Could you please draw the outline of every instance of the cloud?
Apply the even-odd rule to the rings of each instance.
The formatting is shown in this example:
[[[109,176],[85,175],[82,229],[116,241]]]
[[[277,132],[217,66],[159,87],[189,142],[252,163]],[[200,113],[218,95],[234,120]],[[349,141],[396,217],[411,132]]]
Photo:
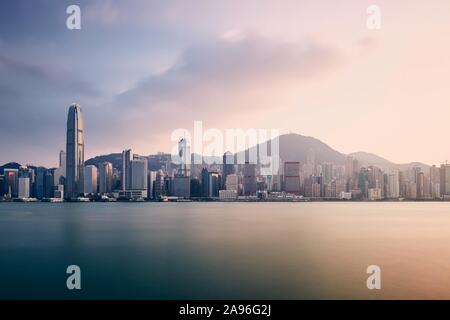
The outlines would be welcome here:
[[[245,35],[241,32],[235,30],[212,40],[195,45],[186,49],[175,64],[163,72],[151,75],[141,80],[132,88],[120,94],[111,102],[96,109],[103,115],[108,108],[109,120],[102,126],[96,126],[99,136],[103,136],[101,132],[124,129],[130,136],[151,139],[157,134],[164,134],[168,139],[171,131],[177,128],[192,125],[194,120],[203,120],[212,125],[221,125],[228,119],[239,114],[239,118],[245,119],[246,115],[262,114],[266,111],[273,110],[279,106],[267,104],[275,99],[268,97],[279,95],[282,99],[283,91],[294,83],[300,91],[302,85],[317,78],[331,70],[342,62],[343,56],[336,48],[311,40],[300,43],[279,42],[257,35]],[[127,133],[121,137],[126,140]]]
[[[194,92],[203,92],[206,96],[212,90],[225,96],[239,94],[230,90],[240,87],[240,91],[245,91],[248,86],[263,86],[272,83],[295,80],[301,82],[317,77],[331,69],[342,61],[342,55],[336,48],[311,41],[302,44],[286,43],[278,43],[259,36],[242,37],[238,42],[235,37],[231,42],[228,37],[190,47],[184,51],[177,63],[164,72],[152,75],[141,81],[133,88],[118,95],[113,103],[116,112],[126,106],[127,114],[134,110],[141,110],[160,111],[159,105],[169,103],[178,103],[178,107],[188,102],[182,98],[190,95]],[[202,105],[198,107],[205,112],[212,112],[204,109]]]

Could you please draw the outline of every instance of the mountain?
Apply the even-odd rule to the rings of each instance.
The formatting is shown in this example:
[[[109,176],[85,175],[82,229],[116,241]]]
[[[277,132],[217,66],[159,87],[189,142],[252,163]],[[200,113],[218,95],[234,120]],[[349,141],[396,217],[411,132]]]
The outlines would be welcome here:
[[[293,161],[302,163],[306,163],[309,153],[313,155],[316,163],[330,162],[336,164],[345,164],[346,159],[346,155],[335,150],[321,141],[315,138],[298,134],[286,134],[278,137],[279,145],[279,153],[282,161]],[[245,152],[251,153],[260,148],[261,144],[260,145],[247,149]],[[273,138],[268,145],[268,149],[270,149],[274,142]],[[243,152],[240,152],[241,157]]]
[[[100,164],[104,162],[108,162],[112,163],[113,167],[118,169],[121,168],[122,164],[122,154],[120,153],[110,153],[112,154],[97,156],[93,158],[92,158],[85,161],[85,165],[94,165],[98,166]]]
[[[298,134],[286,134],[278,137],[279,141],[279,153],[282,161],[297,161],[301,163],[307,163],[308,154],[313,154],[317,165],[326,162],[338,165],[345,165],[347,156],[351,156],[355,158],[364,166],[374,165],[383,169],[394,168],[401,170],[414,167],[419,167],[425,172],[429,170],[429,166],[423,163],[415,162],[404,164],[397,164],[372,153],[362,152],[357,152],[346,155],[335,150],[323,142],[315,138]],[[122,153],[111,153],[111,154],[99,156],[86,160],[85,165],[98,165],[103,162],[107,161],[112,163],[114,168],[121,169],[122,163]],[[170,160],[170,154],[158,153],[159,154],[147,156],[150,170],[158,170]],[[0,168],[0,174],[2,174],[4,168],[17,168],[21,165],[17,163],[8,163]],[[260,148],[261,144],[241,152],[254,152]],[[269,151],[274,142],[273,138],[268,144]],[[221,157],[216,157],[215,160],[221,161]]]
[[[8,163],[2,166],[0,166],[0,174],[4,174],[4,169],[19,169],[21,165],[19,163],[13,162],[9,162],[11,163]]]
[[[355,152],[348,155],[351,156],[358,160],[363,166],[367,166],[372,165],[379,167],[383,169],[394,168],[401,170],[403,170],[414,167],[420,167],[422,171],[427,171],[430,167],[426,164],[418,162],[413,162],[404,164],[400,164],[394,163],[386,159],[372,153],[362,152]]]

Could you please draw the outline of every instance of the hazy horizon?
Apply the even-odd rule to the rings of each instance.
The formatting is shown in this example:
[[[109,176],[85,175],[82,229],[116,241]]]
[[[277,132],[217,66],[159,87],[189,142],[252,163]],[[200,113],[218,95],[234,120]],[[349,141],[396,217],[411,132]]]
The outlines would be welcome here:
[[[195,120],[203,121],[205,129],[250,128],[279,129],[282,134],[291,132],[316,138],[343,154],[361,151],[375,154],[396,163],[419,162],[438,165],[450,158],[450,146],[447,140],[450,93],[447,87],[447,76],[450,71],[450,45],[445,41],[450,25],[447,15],[450,3],[442,0],[428,2],[410,1],[367,1],[347,0],[342,2],[285,0],[281,1],[189,1],[76,1],[81,9],[81,30],[68,30],[66,9],[73,1],[2,1],[0,14],[0,108],[2,123],[0,127],[0,165],[12,161],[50,166],[57,165],[59,150],[65,149],[67,110],[74,101],[81,105],[85,122],[85,159],[130,148],[136,153],[144,155],[170,151],[173,144],[169,135],[178,128],[192,129]],[[381,30],[369,30],[366,25],[368,5],[377,4],[381,10]]]

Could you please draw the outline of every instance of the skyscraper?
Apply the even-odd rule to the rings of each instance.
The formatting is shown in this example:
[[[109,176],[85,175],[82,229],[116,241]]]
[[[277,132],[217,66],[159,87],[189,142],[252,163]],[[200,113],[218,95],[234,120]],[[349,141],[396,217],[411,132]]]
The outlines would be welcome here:
[[[230,152],[228,151],[223,154],[222,171],[222,178],[223,184],[222,188],[226,188],[226,186],[227,176],[235,173],[234,169],[234,165],[235,161],[234,160],[234,155]]]
[[[243,181],[244,195],[247,196],[252,196],[256,195],[256,165],[248,162],[246,162],[243,166]]]
[[[440,170],[440,184],[441,196],[446,196],[450,195],[450,164],[445,163],[447,164],[442,164]]]
[[[84,140],[82,112],[80,106],[76,104],[72,104],[69,109],[67,123],[66,157],[66,197],[70,199],[77,196],[84,191]]]
[[[97,193],[97,167],[93,165],[89,165],[85,167],[85,170],[84,175],[85,173],[84,182],[84,193],[87,194],[93,194]]]
[[[18,182],[18,197],[23,199],[31,197],[30,196],[30,178],[28,177],[19,177]]]
[[[147,161],[145,158],[141,158],[135,157],[135,159],[131,160],[130,164],[131,170],[131,188],[128,189],[135,190],[143,190],[147,191],[147,174],[148,168]]]
[[[183,177],[189,176],[190,158],[191,157],[190,152],[190,148],[185,138],[183,138],[179,141],[178,146],[178,155],[180,158],[180,171],[177,173],[181,176],[185,176]]]
[[[298,162],[285,162],[284,165],[284,173],[285,187],[285,191],[288,193],[296,194],[300,194],[300,175],[299,177],[300,169],[300,163]]]
[[[18,173],[18,169],[14,169],[6,168],[8,169],[4,169],[5,189],[5,193],[14,198],[18,196],[18,180],[19,176]]]
[[[122,152],[122,162],[121,183],[121,188],[123,191],[131,189],[131,169],[132,153],[131,149],[127,149]]]
[[[99,193],[103,194],[107,194],[112,192],[113,186],[113,167],[112,163],[108,162],[103,162],[99,167],[99,179],[98,183],[99,187]]]

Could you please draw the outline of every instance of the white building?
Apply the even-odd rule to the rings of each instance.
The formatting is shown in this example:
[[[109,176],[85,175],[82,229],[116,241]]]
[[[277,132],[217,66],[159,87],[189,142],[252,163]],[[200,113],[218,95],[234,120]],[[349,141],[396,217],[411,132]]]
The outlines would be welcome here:
[[[393,198],[397,198],[400,196],[399,191],[399,177],[398,172],[393,172],[389,174],[387,178],[388,179],[387,183],[388,185],[388,189],[386,193],[387,197],[393,199]]]
[[[84,178],[84,193],[87,194],[93,194],[97,193],[97,167],[93,165],[89,165],[85,167]]]
[[[219,193],[219,199],[225,201],[229,201],[236,200],[238,195],[237,190],[220,190]]]
[[[239,191],[239,187],[238,178],[237,174],[228,174],[226,178],[226,184],[225,182],[226,190],[233,190],[237,192]]]
[[[149,171],[148,174],[147,182],[148,186],[147,188],[148,194],[147,198],[153,198],[154,190],[155,186],[154,185],[156,180],[156,176],[157,172],[155,171]]]
[[[350,192],[341,191],[339,195],[339,199],[344,200],[351,200],[352,198],[352,193]]]
[[[54,193],[54,198],[63,199],[64,197],[64,185],[57,185],[55,190]]]
[[[30,196],[30,178],[28,177],[20,177],[18,180],[18,198],[22,199],[29,198]]]
[[[382,198],[382,192],[381,188],[371,188],[369,189],[368,190],[368,199],[373,201],[376,200],[381,200]]]
[[[113,168],[112,163],[108,162],[105,162],[100,165],[99,172],[99,182],[98,180],[99,188],[99,193],[102,194],[112,193],[113,177]]]
[[[136,159],[130,161],[131,171],[131,190],[147,190],[147,161],[146,159],[142,159],[136,158]]]

